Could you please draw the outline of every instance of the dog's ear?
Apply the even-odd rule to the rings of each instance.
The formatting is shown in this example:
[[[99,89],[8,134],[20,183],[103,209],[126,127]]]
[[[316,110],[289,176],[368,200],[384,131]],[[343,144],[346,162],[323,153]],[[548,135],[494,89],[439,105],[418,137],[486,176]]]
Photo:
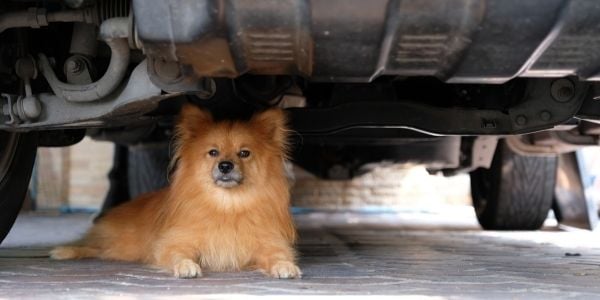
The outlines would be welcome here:
[[[192,104],[187,103],[182,106],[177,127],[177,131],[181,139],[193,138],[206,127],[210,124],[214,122],[211,114],[209,111],[202,109],[197,106]]]
[[[288,120],[284,110],[277,108],[272,108],[256,114],[255,114],[250,121],[255,130],[263,132],[279,147],[283,149],[287,148],[288,131],[287,124]]]

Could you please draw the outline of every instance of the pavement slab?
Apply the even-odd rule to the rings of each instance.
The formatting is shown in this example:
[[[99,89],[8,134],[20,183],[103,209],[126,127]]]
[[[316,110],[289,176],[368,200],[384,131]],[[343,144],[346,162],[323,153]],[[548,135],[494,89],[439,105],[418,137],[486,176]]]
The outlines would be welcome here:
[[[0,298],[39,299],[76,299],[80,298],[125,299],[147,298],[168,299],[206,298],[210,299],[233,298],[247,299],[256,296],[268,296],[279,299],[281,295],[318,298],[355,296],[359,299],[384,296],[408,298],[457,299],[569,299],[598,299],[600,295],[600,237],[597,232],[577,231],[563,231],[551,225],[534,232],[511,232],[483,231],[478,228],[470,211],[451,214],[414,212],[374,213],[311,212],[295,215],[301,237],[298,246],[304,278],[297,280],[280,280],[267,278],[258,272],[216,273],[207,271],[201,279],[177,279],[162,271],[138,264],[95,260],[65,261],[51,261],[46,254],[49,246],[77,237],[90,225],[91,215],[50,216],[31,214],[20,217],[13,231],[0,249]]]

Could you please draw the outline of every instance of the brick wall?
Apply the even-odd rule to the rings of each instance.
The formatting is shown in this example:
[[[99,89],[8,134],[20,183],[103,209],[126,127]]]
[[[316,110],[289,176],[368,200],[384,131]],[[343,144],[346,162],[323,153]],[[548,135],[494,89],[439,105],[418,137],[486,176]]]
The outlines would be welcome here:
[[[100,206],[105,196],[108,186],[107,175],[112,164],[113,144],[106,142],[100,142],[85,138],[83,141],[72,147],[60,148],[42,148],[38,149],[37,170],[38,175],[37,182],[37,207],[41,209],[52,209],[67,205],[78,208],[87,208],[94,209]]]
[[[449,178],[429,175],[423,167],[410,165],[388,164],[383,163],[369,166],[370,171],[351,180],[320,180],[309,173],[296,167],[296,183],[291,193],[295,206],[333,209],[346,208],[362,208],[370,206],[381,206],[399,208],[411,206],[423,206],[443,204],[455,204],[466,205],[470,204],[469,177],[464,175]]]
[[[69,197],[68,193],[69,183],[70,148],[39,148],[36,163],[36,173],[37,179],[32,183],[35,187],[37,192],[36,199],[36,206],[40,209],[50,209],[59,207],[66,204]]]
[[[382,163],[369,166],[370,172],[350,180],[339,181],[331,180],[320,180],[299,168],[295,168],[296,181],[291,194],[295,206],[318,208],[362,208],[368,206],[402,207],[444,204],[470,204],[468,176],[460,176],[449,178],[429,175],[423,167]],[[56,208],[66,204],[78,208],[100,208],[108,187],[107,175],[112,164],[113,143],[99,142],[86,138],[80,143],[70,148],[43,148],[39,150],[38,165],[38,191],[37,202],[40,209]]]

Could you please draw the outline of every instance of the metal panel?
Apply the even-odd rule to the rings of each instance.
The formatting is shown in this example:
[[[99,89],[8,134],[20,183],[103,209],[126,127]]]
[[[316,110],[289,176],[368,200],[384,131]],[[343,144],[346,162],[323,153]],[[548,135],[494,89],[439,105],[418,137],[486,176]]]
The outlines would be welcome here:
[[[519,76],[536,77],[559,77],[575,75],[592,80],[600,80],[600,2],[593,0],[446,0],[311,0],[257,0],[253,1],[233,0],[133,0],[136,28],[144,49],[148,55],[180,62],[191,66],[198,76],[235,77],[247,72],[259,74],[297,74],[315,81],[369,82],[382,75],[415,76],[434,76],[448,82],[461,83],[502,83]]]

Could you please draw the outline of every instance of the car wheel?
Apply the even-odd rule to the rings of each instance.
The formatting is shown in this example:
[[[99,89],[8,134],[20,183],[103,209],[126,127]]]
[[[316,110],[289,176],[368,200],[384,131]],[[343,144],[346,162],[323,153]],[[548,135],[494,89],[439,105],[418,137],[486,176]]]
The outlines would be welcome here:
[[[542,226],[552,205],[553,199],[557,166],[557,157],[525,156],[517,154],[508,147],[502,140],[498,145],[490,169],[481,168],[471,172],[471,192],[474,206],[479,223],[484,229],[493,230],[536,230]]]
[[[8,233],[12,226],[19,212],[26,194],[36,154],[36,137],[35,133],[11,133],[0,130],[0,244]]]

